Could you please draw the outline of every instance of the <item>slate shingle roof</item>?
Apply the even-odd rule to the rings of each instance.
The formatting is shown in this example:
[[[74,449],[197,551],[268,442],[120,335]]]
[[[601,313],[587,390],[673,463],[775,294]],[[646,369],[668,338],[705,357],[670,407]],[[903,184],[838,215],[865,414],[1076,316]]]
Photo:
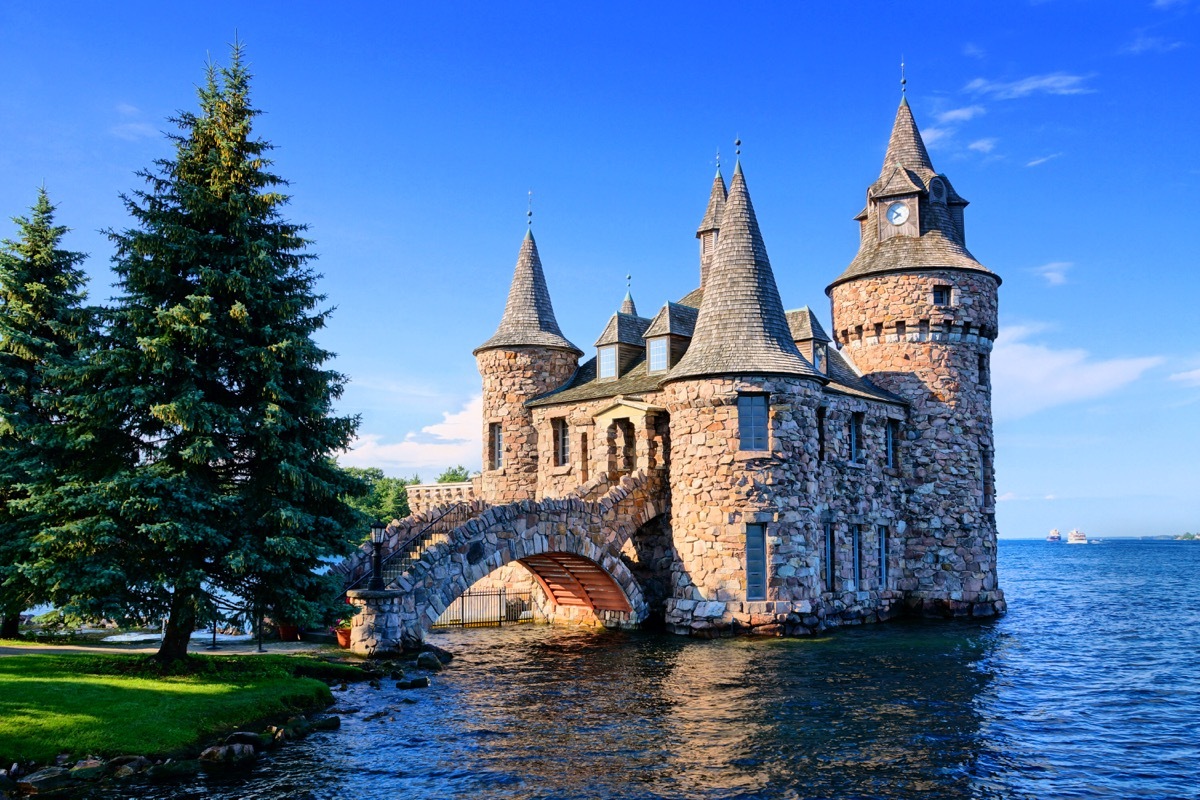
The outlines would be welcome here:
[[[999,277],[978,262],[966,247],[963,233],[951,209],[965,207],[968,203],[953,188],[945,177],[935,171],[906,99],[902,99],[898,109],[879,177],[868,190],[868,206],[854,218],[865,223],[858,253],[844,272],[826,288],[827,295],[836,285],[851,279],[872,274],[927,268],[959,269],[985,273],[1000,281]],[[876,206],[872,199],[914,194],[918,196],[920,228],[919,236],[894,236],[881,241],[877,233]],[[945,201],[931,202],[929,196],[930,182],[940,178],[946,189]]]
[[[648,374],[648,368],[643,354],[620,378],[613,380],[596,380],[596,357],[592,358],[580,365],[572,379],[559,389],[536,398],[525,404],[530,407],[548,406],[563,403],[571,403],[624,395],[637,395],[658,389],[666,373]]]
[[[830,382],[824,390],[837,392],[907,406],[908,401],[875,385],[859,374],[844,355],[837,348],[829,347],[827,357],[828,370]]]
[[[703,299],[703,287],[701,286],[693,290],[679,300],[677,304],[697,309],[700,307]]]
[[[491,348],[521,346],[540,346],[567,349],[581,356],[583,352],[563,336],[556,321],[535,241],[531,231],[527,231],[520,250],[503,316],[494,335],[474,350],[474,354]]]
[[[697,236],[705,232],[719,229],[721,225],[722,214],[727,194],[727,190],[719,167],[718,167],[710,193],[708,204],[703,218],[697,230]]]
[[[739,163],[735,170],[723,211],[719,241],[705,285],[693,338],[685,355],[668,374],[668,380],[714,375],[792,375],[825,380],[801,355],[793,342],[741,168]]]
[[[621,313],[633,316],[637,316],[637,310],[630,292],[627,292],[620,308],[620,313]]]
[[[794,341],[814,340],[821,342],[828,343],[832,341],[823,329],[815,315],[807,305],[799,309],[787,311],[786,316],[791,334]]]
[[[637,316],[617,311],[610,319],[599,339],[595,343],[596,347],[617,344],[626,344],[636,346],[645,346],[643,335],[651,321]]]
[[[644,333],[642,338],[648,338],[670,334],[689,337],[693,335],[697,314],[696,308],[671,302],[667,302],[651,321],[650,325]]]

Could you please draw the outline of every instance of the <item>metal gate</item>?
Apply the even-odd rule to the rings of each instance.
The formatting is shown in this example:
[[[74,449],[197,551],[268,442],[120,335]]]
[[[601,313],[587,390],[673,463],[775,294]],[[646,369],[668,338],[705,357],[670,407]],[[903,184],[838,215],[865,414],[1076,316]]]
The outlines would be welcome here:
[[[531,591],[498,590],[467,591],[448,606],[434,624],[433,628],[454,627],[487,627],[530,622],[534,622],[534,605]]]

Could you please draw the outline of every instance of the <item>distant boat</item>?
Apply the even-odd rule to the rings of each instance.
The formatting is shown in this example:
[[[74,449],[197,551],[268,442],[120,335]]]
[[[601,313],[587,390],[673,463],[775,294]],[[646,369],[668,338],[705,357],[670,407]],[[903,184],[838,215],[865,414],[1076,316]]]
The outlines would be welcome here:
[[[1086,534],[1077,529],[1073,529],[1068,533],[1067,542],[1069,544],[1086,544],[1088,541]]]
[[[1058,529],[1052,529],[1046,539],[1047,542],[1051,542],[1058,543],[1062,541],[1061,535]]]
[[[1087,543],[1092,544],[1102,544],[1102,540],[1098,539],[1092,539]]]

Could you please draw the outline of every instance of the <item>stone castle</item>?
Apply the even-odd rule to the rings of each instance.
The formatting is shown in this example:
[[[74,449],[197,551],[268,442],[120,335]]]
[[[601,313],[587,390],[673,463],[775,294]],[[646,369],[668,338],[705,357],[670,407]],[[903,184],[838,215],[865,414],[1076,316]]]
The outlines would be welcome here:
[[[989,357],[997,332],[997,275],[979,263],[965,246],[964,199],[932,164],[906,100],[900,103],[879,177],[868,187],[859,222],[860,248],[848,267],[827,286],[833,321],[828,334],[809,307],[784,310],[740,162],[727,189],[719,168],[699,228],[700,286],[645,318],[628,295],[604,327],[589,358],[559,331],[533,233],[522,243],[505,310],[495,334],[474,351],[483,381],[484,468],[473,483],[411,488],[417,520],[434,520],[434,505],[466,500],[446,557],[459,592],[474,580],[509,582],[531,577],[549,617],[627,625],[658,617],[671,632],[708,635],[742,632],[797,634],[909,614],[988,617],[1006,610],[997,579]],[[402,578],[398,588],[417,587],[416,616],[435,579]],[[643,499],[634,524],[622,517],[622,496],[635,490]],[[425,615],[439,614],[454,592],[444,594]],[[577,531],[583,546],[558,544]]]

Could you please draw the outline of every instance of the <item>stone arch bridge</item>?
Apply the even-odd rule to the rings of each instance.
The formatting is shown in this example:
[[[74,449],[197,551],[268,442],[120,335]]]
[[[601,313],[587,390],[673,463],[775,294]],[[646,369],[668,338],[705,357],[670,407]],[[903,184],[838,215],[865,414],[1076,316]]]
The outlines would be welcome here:
[[[477,581],[515,560],[531,572],[554,605],[589,608],[606,626],[633,627],[643,622],[649,609],[641,587],[620,554],[622,549],[639,528],[664,511],[658,475],[637,471],[610,485],[603,478],[565,497],[492,506],[477,500],[432,508],[390,526],[385,544],[384,591],[365,590],[370,574],[370,545],[335,568],[345,576],[348,600],[363,610],[356,615],[351,637],[351,650],[362,655],[382,655],[418,645],[443,611]]]

